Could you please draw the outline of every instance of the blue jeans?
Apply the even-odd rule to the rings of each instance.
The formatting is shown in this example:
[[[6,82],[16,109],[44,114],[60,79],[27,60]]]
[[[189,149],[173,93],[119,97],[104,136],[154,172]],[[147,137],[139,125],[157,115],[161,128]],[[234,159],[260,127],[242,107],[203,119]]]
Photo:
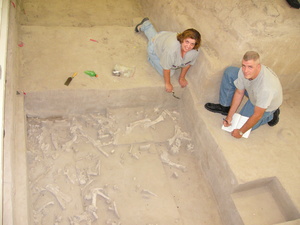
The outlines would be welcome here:
[[[150,63],[156,70],[162,77],[163,75],[163,69],[161,65],[160,64],[160,60],[158,56],[157,56],[155,52],[154,47],[153,39],[158,33],[155,29],[151,22],[148,20],[142,24],[142,25],[140,29],[143,31],[146,36],[148,40],[148,46],[147,50],[148,56],[148,60]],[[175,72],[176,71],[172,70],[171,69],[170,73],[171,77]]]
[[[235,67],[228,67],[224,72],[221,84],[219,97],[219,101],[222,106],[230,106],[232,101],[232,99],[236,89],[234,82],[238,77],[239,68]],[[255,106],[251,103],[250,99],[249,98],[246,103],[243,107],[240,112],[241,115],[249,117],[253,115]],[[273,114],[275,110],[270,112],[265,112],[262,118],[256,123],[252,129],[253,130],[257,129],[260,126],[267,123],[271,120],[273,119]],[[246,91],[245,90],[245,94],[248,98],[248,95]]]

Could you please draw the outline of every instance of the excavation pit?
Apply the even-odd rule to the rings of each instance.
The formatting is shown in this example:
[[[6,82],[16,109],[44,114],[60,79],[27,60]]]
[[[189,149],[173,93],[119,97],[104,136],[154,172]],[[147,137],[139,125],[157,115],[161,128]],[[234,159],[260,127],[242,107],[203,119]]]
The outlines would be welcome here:
[[[27,116],[27,159],[29,199],[29,212],[35,224],[74,224],[81,223],[104,224],[195,224],[205,221],[214,224],[222,224],[213,192],[201,169],[195,144],[193,137],[183,118],[184,113],[180,109],[178,100],[171,95],[163,99],[145,93],[160,93],[150,88],[143,94],[139,95],[141,100],[154,98],[153,105],[137,105],[138,101],[133,102],[127,107],[110,107],[103,102],[98,104],[95,109],[91,109],[91,105],[85,101],[85,106],[73,102],[80,102],[89,92],[81,94],[76,101],[68,101],[69,96],[77,96],[67,92],[63,95],[67,101],[60,99],[62,107],[46,111],[44,107],[33,107],[43,96],[33,94],[29,95],[25,104],[28,109]],[[121,98],[129,98],[123,91],[123,97],[118,96],[121,105],[125,104]],[[47,103],[60,94],[54,94],[45,99]],[[94,92],[93,97],[97,98],[106,93]],[[110,97],[116,104],[115,93],[111,92]],[[164,106],[163,101],[169,102],[168,106]],[[81,114],[75,113],[76,107]],[[52,110],[56,114],[50,116]]]

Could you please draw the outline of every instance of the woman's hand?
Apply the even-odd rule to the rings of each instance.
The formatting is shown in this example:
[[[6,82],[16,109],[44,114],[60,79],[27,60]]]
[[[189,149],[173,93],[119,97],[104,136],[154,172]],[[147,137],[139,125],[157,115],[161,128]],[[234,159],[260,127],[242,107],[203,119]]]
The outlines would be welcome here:
[[[188,81],[184,78],[179,78],[179,83],[183,89],[185,87],[188,85]]]
[[[173,91],[173,87],[171,83],[166,83],[165,86],[166,92],[172,92]]]

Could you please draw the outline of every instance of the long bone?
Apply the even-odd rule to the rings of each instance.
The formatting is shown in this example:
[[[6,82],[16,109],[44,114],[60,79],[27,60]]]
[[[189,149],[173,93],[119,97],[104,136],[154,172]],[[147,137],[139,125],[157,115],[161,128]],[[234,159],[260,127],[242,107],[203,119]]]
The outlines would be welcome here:
[[[145,118],[145,119],[140,120],[130,123],[126,128],[126,132],[127,134],[131,132],[132,131],[134,127],[143,125],[144,124],[148,122],[152,122],[151,121],[149,118]]]
[[[66,207],[66,203],[68,203],[72,201],[72,198],[65,194],[60,191],[58,186],[53,184],[49,184],[46,186],[46,190],[47,190],[54,195],[62,208],[63,209],[67,208]]]
[[[168,157],[168,153],[165,151],[161,154],[161,158],[162,162],[168,165],[182,170],[182,171],[186,171],[186,167],[182,165],[172,162]]]
[[[114,201],[110,207],[109,205],[109,210],[113,211],[118,218],[120,219],[120,216],[117,209],[116,204]]]
[[[155,120],[147,122],[144,124],[144,128],[148,128],[151,127],[156,124],[162,121],[164,121],[165,117],[164,119],[165,115],[165,113],[163,112],[160,116],[155,119]]]

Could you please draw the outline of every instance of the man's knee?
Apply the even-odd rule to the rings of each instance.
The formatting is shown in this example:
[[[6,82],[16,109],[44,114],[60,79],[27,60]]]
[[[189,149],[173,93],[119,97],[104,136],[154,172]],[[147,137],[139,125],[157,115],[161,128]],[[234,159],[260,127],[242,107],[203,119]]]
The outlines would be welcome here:
[[[237,78],[239,70],[239,69],[238,67],[234,67],[230,66],[232,67],[227,67],[224,72],[224,76],[229,77],[235,77]]]

